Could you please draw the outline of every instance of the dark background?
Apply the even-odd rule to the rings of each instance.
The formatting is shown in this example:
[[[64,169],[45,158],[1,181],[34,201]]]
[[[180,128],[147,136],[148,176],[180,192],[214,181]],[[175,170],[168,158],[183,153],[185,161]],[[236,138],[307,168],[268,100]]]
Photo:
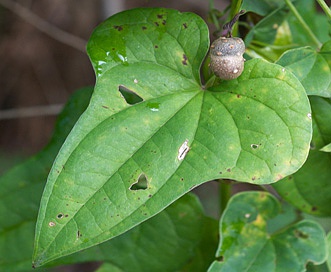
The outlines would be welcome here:
[[[51,136],[57,112],[75,90],[88,85],[94,85],[95,76],[84,47],[94,28],[105,19],[115,13],[135,7],[148,7],[155,6],[173,8],[183,11],[188,11],[196,13],[207,20],[209,1],[203,0],[148,0],[101,0],[97,1],[83,0],[76,1],[58,0],[0,0],[0,157],[0,172],[16,162],[38,151],[47,144]],[[34,26],[35,15],[43,20],[37,22],[38,27],[43,27],[43,21],[50,27],[55,26],[81,39],[80,47],[76,48],[60,41],[52,36],[56,34],[52,29],[46,29],[46,33]],[[215,6],[220,9],[226,7],[228,0],[215,0]],[[21,6],[28,14],[24,20],[19,14]],[[33,113],[29,113],[32,109]]]

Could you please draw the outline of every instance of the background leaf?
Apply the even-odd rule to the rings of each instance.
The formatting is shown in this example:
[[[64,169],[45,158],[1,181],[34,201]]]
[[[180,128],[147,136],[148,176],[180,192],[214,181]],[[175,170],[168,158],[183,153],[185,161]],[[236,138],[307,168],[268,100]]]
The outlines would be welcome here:
[[[310,107],[304,90],[298,80],[280,66],[260,60],[253,60],[246,63],[244,73],[236,80],[225,82],[205,90],[201,87],[199,79],[199,68],[207,52],[209,44],[207,27],[201,18],[193,14],[164,9],[136,9],[117,14],[99,26],[93,34],[88,45],[88,51],[97,74],[97,83],[89,107],[70,134],[53,166],[44,192],[37,226],[34,259],[36,266],[107,240],[128,230],[159,212],[194,187],[206,181],[218,178],[228,178],[260,184],[274,182],[296,171],[304,162],[308,152],[311,133]],[[141,98],[141,102],[132,105],[122,95],[123,88]],[[135,186],[141,178],[147,184],[143,187]],[[77,239],[78,232],[83,234],[84,239]]]
[[[277,200],[270,194],[263,192],[245,192],[234,196],[229,202],[227,207],[222,216],[220,224],[220,232],[221,240],[216,256],[220,259],[212,264],[208,271],[303,271],[306,263],[309,261],[316,263],[323,263],[327,255],[326,248],[325,235],[323,229],[315,222],[306,220],[296,223],[276,233],[267,233],[267,227],[270,219],[276,216],[280,211],[280,206]]]
[[[284,4],[283,2],[276,0],[244,0],[241,8],[248,12],[253,12],[263,16],[268,15],[266,14],[270,13]]]
[[[330,204],[331,198],[331,186],[330,182],[331,178],[331,154],[319,150],[331,141],[331,125],[328,117],[331,116],[331,100],[326,98],[317,97],[311,96],[310,99],[312,109],[313,127],[313,138],[311,144],[311,149],[307,160],[301,169],[300,169],[294,174],[272,185],[284,199],[301,210],[307,213],[316,215],[331,216],[331,208]]]
[[[320,149],[320,151],[327,152],[331,152],[331,143],[327,145]]]
[[[319,12],[317,9],[317,1],[311,0],[297,0],[293,2],[293,3],[301,16],[307,24],[311,29],[312,31],[322,43],[326,42],[326,41],[330,40],[330,34],[331,26],[330,22],[323,12]],[[292,13],[288,20],[293,38],[296,44],[304,46],[310,45],[311,46],[316,46],[311,39],[307,34],[305,30],[295,16]]]
[[[0,177],[0,184],[1,188],[0,199],[0,213],[2,217],[0,220],[0,271],[26,271],[30,270],[35,226],[40,200],[45,182],[53,161],[60,147],[71,129],[81,114],[86,108],[92,93],[93,88],[89,87],[76,92],[71,98],[58,118],[53,136],[50,142],[40,153],[21,164],[15,167]]]
[[[329,254],[328,253],[327,264],[330,271],[331,269],[331,232],[329,232],[327,236],[327,246]]]
[[[316,95],[326,97],[331,97],[331,52],[327,47],[323,47],[321,51],[317,52],[313,49],[309,47],[299,48],[290,50],[285,52],[276,63],[285,67],[295,74],[301,82],[305,88],[308,95]]]
[[[246,36],[245,39],[245,43],[248,47],[251,42],[256,40],[260,43],[271,44],[273,44],[276,38],[277,30],[277,29],[286,19],[288,15],[288,10],[284,7],[283,6],[276,9],[258,22],[249,32]]]

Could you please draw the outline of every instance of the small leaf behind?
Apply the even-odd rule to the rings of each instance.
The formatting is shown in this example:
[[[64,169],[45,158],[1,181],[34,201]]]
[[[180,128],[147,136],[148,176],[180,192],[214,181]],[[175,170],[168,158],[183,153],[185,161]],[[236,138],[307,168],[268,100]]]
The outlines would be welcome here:
[[[298,48],[290,50],[285,52],[276,63],[281,65],[288,69],[296,75],[301,82],[305,88],[308,95],[316,95],[324,97],[331,97],[331,51],[325,46],[320,52],[316,52],[315,50],[309,47]]]
[[[216,257],[219,259],[211,265],[208,271],[252,271],[256,272],[263,271],[304,271],[305,265],[309,261],[319,264],[325,261],[327,254],[326,247],[325,234],[322,228],[317,223],[305,220],[294,224],[276,233],[267,233],[267,226],[270,219],[275,217],[280,211],[280,207],[279,203],[271,194],[263,192],[245,192],[234,196],[229,202],[227,207],[222,216],[220,223],[220,235],[221,239]]]

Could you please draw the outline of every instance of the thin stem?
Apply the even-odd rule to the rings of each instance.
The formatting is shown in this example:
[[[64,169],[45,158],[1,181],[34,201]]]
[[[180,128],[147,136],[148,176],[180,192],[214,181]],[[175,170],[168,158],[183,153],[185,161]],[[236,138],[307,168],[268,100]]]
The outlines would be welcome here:
[[[328,7],[324,0],[316,0],[319,4],[325,13],[329,18],[330,21],[331,19],[331,12],[330,7]]]
[[[231,184],[227,181],[223,180],[219,180],[219,187],[220,201],[219,206],[220,204],[220,213],[222,214],[224,211],[230,198],[231,198]]]
[[[310,28],[307,24],[303,19],[295,7],[290,0],[285,0],[285,2],[292,12],[299,22],[311,39],[316,45],[319,49],[320,48],[322,44],[321,43]]]
[[[41,31],[55,39],[76,49],[80,51],[85,52],[85,46],[87,42],[84,40],[67,32],[60,29],[44,20],[23,6],[11,0],[0,0],[0,4],[6,8],[22,18]]]

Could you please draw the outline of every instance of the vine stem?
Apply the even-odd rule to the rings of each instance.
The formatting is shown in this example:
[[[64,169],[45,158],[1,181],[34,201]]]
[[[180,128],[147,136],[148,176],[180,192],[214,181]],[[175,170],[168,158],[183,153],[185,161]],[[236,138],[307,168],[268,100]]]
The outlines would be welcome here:
[[[310,37],[313,42],[315,43],[318,48],[320,48],[322,44],[321,43],[310,28],[299,13],[295,6],[294,6],[290,0],[285,0],[285,2],[290,9],[291,11],[297,19],[302,26]]]
[[[316,0],[321,7],[325,13],[329,18],[331,21],[331,11],[329,7],[327,5],[324,0]]]
[[[219,196],[220,194],[219,201],[220,212],[222,215],[224,211],[230,198],[231,198],[231,184],[228,182],[224,180],[219,180]]]

